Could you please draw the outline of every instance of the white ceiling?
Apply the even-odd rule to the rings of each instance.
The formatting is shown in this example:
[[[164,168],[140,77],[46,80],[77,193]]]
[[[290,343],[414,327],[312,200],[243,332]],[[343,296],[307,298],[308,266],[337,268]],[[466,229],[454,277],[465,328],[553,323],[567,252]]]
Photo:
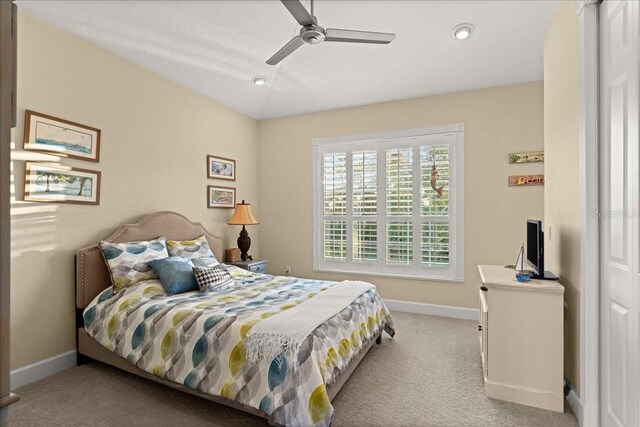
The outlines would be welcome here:
[[[389,46],[326,42],[318,45],[304,45],[277,66],[266,65],[265,61],[298,32],[299,27],[280,1],[57,1],[21,0],[19,7],[128,60],[254,118],[261,119],[493,86],[540,80],[543,74],[543,37],[559,4],[558,0],[508,1],[340,1],[318,0],[315,5],[315,14],[323,27],[393,32],[398,36]],[[476,29],[468,40],[461,42],[451,36],[452,27],[464,22],[472,23]],[[268,83],[261,87],[251,84],[251,78],[257,75],[267,76]]]

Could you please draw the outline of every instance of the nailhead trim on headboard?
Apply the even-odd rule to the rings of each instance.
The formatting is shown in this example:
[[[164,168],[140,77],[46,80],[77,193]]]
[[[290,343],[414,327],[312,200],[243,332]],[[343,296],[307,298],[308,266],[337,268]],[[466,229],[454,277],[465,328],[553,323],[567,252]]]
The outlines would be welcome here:
[[[82,267],[81,288],[81,301],[84,307],[85,305],[86,307],[85,294],[85,273],[86,269],[85,262],[85,254],[88,252],[99,250],[99,249],[98,245],[94,247],[89,249],[82,252],[81,253],[80,255]]]
[[[137,223],[121,225],[112,235],[103,240],[110,242],[116,242],[127,233],[142,228],[148,223],[159,218],[166,216],[172,216],[177,220],[181,220],[193,227],[198,228],[212,241],[218,243],[211,248],[215,254],[216,245],[219,252],[222,248],[222,238],[212,234],[203,227],[201,223],[197,222],[193,222],[184,216],[178,213],[170,211],[161,211],[144,216]],[[86,255],[95,251],[100,250],[97,244],[78,250],[79,259],[76,261],[80,264],[81,273],[77,285],[81,288],[75,292],[80,292],[80,305],[84,308],[87,304],[87,279],[85,273],[89,267],[86,263]],[[217,253],[216,257],[221,258],[223,253]],[[176,224],[177,227],[185,224],[178,222]],[[171,230],[165,234],[172,235]],[[148,239],[158,237],[154,235]],[[110,285],[108,284],[102,288],[104,289]]]

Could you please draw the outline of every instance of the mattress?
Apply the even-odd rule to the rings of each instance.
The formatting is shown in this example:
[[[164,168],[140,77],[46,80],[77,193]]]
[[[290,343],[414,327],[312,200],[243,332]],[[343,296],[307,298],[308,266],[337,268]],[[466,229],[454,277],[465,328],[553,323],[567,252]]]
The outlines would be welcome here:
[[[200,391],[252,407],[268,415],[269,423],[290,426],[329,426],[334,412],[325,389],[363,348],[365,343],[385,330],[390,336],[394,334],[392,317],[375,289],[362,294],[349,306],[319,326],[304,342],[297,356],[297,365],[284,355],[254,363],[247,361],[245,355],[245,338],[252,327],[262,320],[291,308],[333,286],[335,282],[251,273],[236,267],[229,267],[234,280],[233,285],[223,290],[204,293],[195,291],[167,297],[159,280],[149,280],[138,283],[114,295],[111,288],[104,290],[88,305],[83,314],[86,332],[97,342],[146,372]]]

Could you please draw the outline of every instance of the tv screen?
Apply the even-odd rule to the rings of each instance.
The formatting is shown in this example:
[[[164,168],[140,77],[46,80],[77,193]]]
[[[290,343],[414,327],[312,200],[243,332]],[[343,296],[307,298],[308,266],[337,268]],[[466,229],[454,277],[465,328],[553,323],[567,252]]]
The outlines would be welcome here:
[[[544,274],[543,265],[542,234],[542,222],[538,220],[527,220],[527,259],[534,268],[534,272],[538,275]]]

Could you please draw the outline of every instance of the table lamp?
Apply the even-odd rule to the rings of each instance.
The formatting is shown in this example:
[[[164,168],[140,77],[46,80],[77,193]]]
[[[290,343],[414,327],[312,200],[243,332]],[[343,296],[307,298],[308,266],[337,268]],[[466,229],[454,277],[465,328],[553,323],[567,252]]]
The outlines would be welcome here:
[[[245,203],[243,199],[241,204],[236,204],[236,208],[232,216],[229,220],[227,224],[232,225],[243,225],[242,229],[237,240],[238,247],[241,251],[241,258],[244,262],[248,259],[253,259],[247,254],[251,244],[251,240],[247,231],[244,225],[254,225],[259,223],[252,214],[249,203]]]

